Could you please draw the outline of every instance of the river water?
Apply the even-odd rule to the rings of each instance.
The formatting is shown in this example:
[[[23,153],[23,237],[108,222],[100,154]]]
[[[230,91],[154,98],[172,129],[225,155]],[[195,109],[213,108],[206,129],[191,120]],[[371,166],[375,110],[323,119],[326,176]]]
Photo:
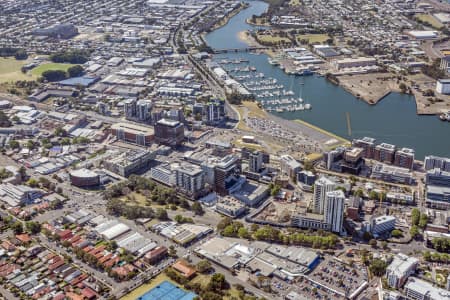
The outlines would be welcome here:
[[[312,104],[312,110],[292,112],[273,113],[285,119],[300,119],[322,128],[328,131],[348,139],[358,138],[366,136],[376,138],[378,143],[385,142],[394,144],[400,147],[407,147],[415,149],[417,159],[422,159],[429,154],[445,156],[450,156],[450,123],[441,121],[435,116],[417,116],[414,97],[396,93],[391,93],[376,105],[369,105],[355,97],[340,87],[329,83],[324,77],[287,75],[278,67],[270,65],[265,54],[258,55],[247,53],[229,53],[217,55],[215,58],[219,60],[225,57],[230,59],[239,58],[249,59],[251,65],[256,67],[258,72],[262,72],[268,77],[274,77],[289,90],[294,90],[296,97],[301,97],[308,103]],[[267,9],[267,4],[261,1],[249,1],[250,6],[236,15],[224,26],[206,35],[205,39],[209,46],[215,49],[234,48],[244,48],[248,45],[239,39],[238,32],[255,29],[255,27],[246,23],[246,19],[254,14],[259,15]],[[348,135],[346,116],[347,111],[350,115],[352,136]]]

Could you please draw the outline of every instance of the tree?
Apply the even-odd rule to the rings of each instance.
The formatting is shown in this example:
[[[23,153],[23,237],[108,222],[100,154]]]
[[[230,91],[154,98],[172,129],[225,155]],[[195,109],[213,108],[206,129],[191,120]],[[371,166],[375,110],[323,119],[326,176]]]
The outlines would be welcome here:
[[[178,223],[182,223],[183,219],[183,216],[179,215],[176,215],[174,218],[174,220]]]
[[[169,256],[174,258],[177,257],[177,252],[174,246],[172,244],[169,248],[168,254]]]
[[[62,137],[67,136],[67,131],[65,129],[64,130],[62,126],[60,126],[56,128],[54,132],[54,135],[57,136]]]
[[[364,196],[364,192],[360,187],[359,189],[355,191],[354,196],[358,197],[362,197]]]
[[[228,283],[226,282],[225,277],[223,274],[219,273],[215,273],[211,278],[207,288],[208,291],[220,292],[228,287]]]
[[[83,67],[79,65],[76,65],[69,68],[68,68],[67,72],[69,77],[77,77],[82,75],[84,71],[84,69]]]
[[[75,50],[71,50],[59,52],[54,54],[50,56],[51,61],[58,63],[83,64],[88,61],[89,57],[90,56],[88,52],[84,50],[77,50],[73,49]]]
[[[156,211],[155,217],[160,220],[168,220],[168,215],[166,210],[162,208],[158,208]]]
[[[26,168],[23,166],[22,165],[19,169],[19,173],[21,177],[22,181],[23,180],[27,178]]]
[[[407,88],[406,84],[402,82],[402,83],[399,84],[399,89],[400,89],[402,93],[406,93]]]
[[[62,70],[47,70],[42,73],[42,77],[46,80],[50,82],[59,81],[66,79],[66,72]]]
[[[19,149],[20,147],[20,145],[18,141],[14,140],[10,140],[9,145],[10,148],[13,149]]]
[[[32,140],[28,140],[26,146],[27,148],[31,150],[35,148],[35,142]]]
[[[233,220],[229,217],[223,217],[219,223],[217,225],[217,230],[220,231],[224,230],[227,226],[232,224]]]
[[[39,183],[37,179],[33,178],[30,178],[26,183],[28,186],[33,187],[37,187]]]
[[[386,262],[380,259],[373,259],[370,264],[369,269],[375,276],[382,276],[386,271],[386,266],[387,266]]]
[[[6,114],[2,111],[0,111],[0,127],[10,127],[12,125],[11,122]]]
[[[203,215],[204,213],[204,211],[200,203],[198,202],[194,202],[191,207],[192,211],[197,215]]]
[[[23,232],[23,225],[20,221],[16,221],[18,222],[13,223],[11,227],[11,228],[15,234],[22,234]]]
[[[212,266],[210,262],[207,260],[202,260],[198,262],[196,266],[197,271],[201,273],[207,273],[211,270]]]
[[[15,54],[14,56],[16,60],[26,60],[28,57],[28,55],[26,51],[22,49],[18,49]]]
[[[248,231],[245,227],[240,227],[238,230],[238,235],[241,239],[242,238],[248,239],[250,236],[250,235]]]
[[[421,213],[419,222],[418,226],[423,229],[424,228],[425,228],[428,222],[428,217],[425,213]]]
[[[420,210],[417,208],[413,208],[411,212],[411,221],[412,225],[417,225],[419,224],[420,216]]]
[[[370,191],[369,196],[370,199],[378,200],[379,198],[379,194],[375,191],[371,190],[373,191]]]
[[[410,230],[410,234],[412,238],[416,238],[419,234],[420,236],[420,232],[419,229],[417,225],[412,225],[414,226],[411,226]]]
[[[403,234],[401,230],[396,229],[392,230],[391,235],[391,236],[395,238],[399,238],[403,236]]]
[[[36,234],[40,232],[41,228],[41,224],[37,222],[31,221],[30,222],[26,222],[26,227],[27,231],[31,233],[32,234]]]

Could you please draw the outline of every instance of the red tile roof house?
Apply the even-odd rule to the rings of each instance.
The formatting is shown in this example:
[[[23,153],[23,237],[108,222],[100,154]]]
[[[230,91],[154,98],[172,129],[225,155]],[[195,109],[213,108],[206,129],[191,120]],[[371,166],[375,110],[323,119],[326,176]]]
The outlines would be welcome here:
[[[31,236],[30,238],[29,234],[25,233],[23,234],[19,234],[14,237],[21,243],[24,244],[29,244],[27,243],[31,242]]]
[[[71,230],[69,229],[68,229],[61,231],[57,232],[57,234],[59,237],[61,241],[67,240],[73,237],[73,234]]]
[[[90,288],[88,287],[84,288],[81,292],[81,293],[85,298],[89,300],[96,299],[98,295],[97,294],[97,293]]]

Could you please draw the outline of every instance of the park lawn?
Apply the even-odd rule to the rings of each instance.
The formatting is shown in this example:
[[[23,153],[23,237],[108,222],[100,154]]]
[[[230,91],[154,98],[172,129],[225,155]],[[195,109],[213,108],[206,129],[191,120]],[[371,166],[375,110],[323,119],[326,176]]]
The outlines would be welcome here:
[[[304,34],[302,35],[297,35],[296,37],[297,41],[305,40],[309,40],[308,41],[309,44],[318,43],[323,43],[327,41],[330,37],[328,34]]]
[[[236,288],[232,287],[232,288],[228,290],[229,296],[224,296],[223,298],[226,300],[236,299],[240,299],[240,297],[238,296],[240,296],[239,292]]]
[[[441,22],[431,15],[427,14],[416,14],[415,17],[419,20],[423,22],[428,22],[433,27],[437,29],[439,29],[443,27],[444,26]]]
[[[13,82],[21,80],[32,80],[36,79],[34,76],[27,74],[22,73],[21,70],[22,66],[23,66],[30,62],[27,60],[17,60],[14,58],[5,58],[1,57],[0,60],[0,83]]]
[[[251,117],[263,118],[263,119],[267,118],[267,113],[263,111],[259,106],[258,108],[258,103],[253,101],[243,101],[242,104],[244,106],[248,109],[248,116]]]
[[[49,70],[58,70],[67,71],[70,67],[75,66],[75,64],[61,63],[44,63],[31,70],[31,74],[38,77],[42,76],[42,73]]]
[[[283,42],[286,43],[291,43],[291,41],[290,39],[286,37],[282,37],[274,35],[266,34],[258,34],[257,37],[260,41],[274,44]]]
[[[198,274],[191,280],[191,283],[198,283],[200,284],[202,288],[206,288],[209,282],[211,277],[210,275]]]
[[[135,300],[140,296],[144,294],[158,285],[164,281],[168,281],[173,284],[179,287],[181,287],[180,285],[173,281],[163,272],[154,278],[148,283],[142,285],[137,288],[121,298],[120,300]]]
[[[135,192],[131,192],[129,195],[120,197],[120,200],[126,203],[126,204],[138,206],[142,207],[147,206],[145,207],[150,207],[154,209],[162,208],[163,209],[170,209],[170,203],[169,205],[167,204],[163,205],[151,202],[150,199],[148,202],[144,195],[140,193]],[[177,208],[177,210],[181,209],[182,208]]]

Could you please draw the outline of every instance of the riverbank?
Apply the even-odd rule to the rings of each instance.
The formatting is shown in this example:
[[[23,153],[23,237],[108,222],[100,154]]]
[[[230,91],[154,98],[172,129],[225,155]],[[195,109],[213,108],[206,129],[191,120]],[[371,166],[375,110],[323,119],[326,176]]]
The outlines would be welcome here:
[[[247,45],[252,47],[252,46],[256,47],[261,46],[250,34],[248,31],[242,31],[238,32],[238,39],[243,42],[247,44]]]
[[[231,12],[223,18],[217,23],[212,27],[211,31],[214,31],[228,24],[229,20],[239,13],[240,12],[245,9],[248,8],[248,4],[244,3],[241,3],[239,7]]]

